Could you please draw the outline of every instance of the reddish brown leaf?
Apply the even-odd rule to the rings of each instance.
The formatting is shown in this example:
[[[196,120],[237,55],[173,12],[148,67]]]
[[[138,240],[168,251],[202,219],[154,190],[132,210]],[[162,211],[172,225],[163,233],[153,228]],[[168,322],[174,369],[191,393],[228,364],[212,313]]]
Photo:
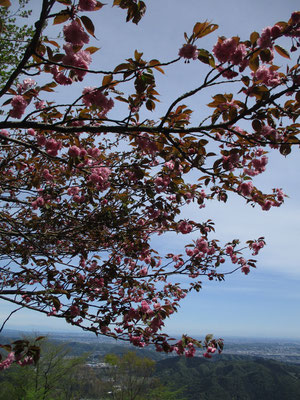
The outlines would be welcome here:
[[[290,57],[289,52],[280,46],[278,45],[273,46],[275,47],[275,49],[279,55],[283,56],[282,57],[290,59]]]
[[[63,12],[59,14],[54,18],[53,25],[60,24],[67,21],[70,17],[68,13]]]
[[[11,4],[10,0],[0,0],[0,6],[9,7],[11,6]]]
[[[93,23],[90,18],[89,18],[86,16],[81,16],[80,18],[82,22],[88,33],[95,37],[94,32],[95,32],[95,28]]]

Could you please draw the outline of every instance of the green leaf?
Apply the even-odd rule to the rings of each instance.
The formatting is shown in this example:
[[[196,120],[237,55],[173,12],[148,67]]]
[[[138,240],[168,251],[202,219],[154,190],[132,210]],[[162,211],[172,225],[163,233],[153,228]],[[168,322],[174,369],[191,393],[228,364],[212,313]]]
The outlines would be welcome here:
[[[198,49],[198,59],[202,62],[211,66],[214,68],[215,66],[215,62],[214,58],[211,53],[210,53],[205,49]]]
[[[207,334],[205,338],[206,343],[207,342],[210,342],[213,338],[213,334]]]

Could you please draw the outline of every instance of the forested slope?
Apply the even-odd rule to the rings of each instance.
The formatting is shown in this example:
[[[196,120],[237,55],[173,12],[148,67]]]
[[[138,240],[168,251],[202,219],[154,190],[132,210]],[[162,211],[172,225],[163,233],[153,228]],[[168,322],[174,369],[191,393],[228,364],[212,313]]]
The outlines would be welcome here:
[[[198,400],[202,399],[209,400],[231,400],[235,399],[246,400],[256,400],[260,399],[267,400],[291,400],[300,398],[300,366],[281,363],[274,361],[257,358],[241,357],[232,357],[223,355],[214,361],[210,361],[198,357],[190,359],[176,357],[159,361],[156,367],[156,373],[160,378],[163,383],[171,384],[175,388],[184,387],[184,396],[190,400]]]

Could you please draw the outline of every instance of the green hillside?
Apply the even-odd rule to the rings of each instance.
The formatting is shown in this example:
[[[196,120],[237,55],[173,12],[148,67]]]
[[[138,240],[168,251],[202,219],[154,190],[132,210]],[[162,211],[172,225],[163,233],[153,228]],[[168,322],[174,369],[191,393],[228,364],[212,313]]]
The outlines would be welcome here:
[[[258,358],[223,356],[211,361],[201,358],[188,359],[181,357],[172,358],[159,361],[156,366],[156,372],[163,384],[168,384],[175,388],[184,388],[183,396],[190,400],[270,400],[292,400],[300,399],[300,366],[281,363],[275,361]]]

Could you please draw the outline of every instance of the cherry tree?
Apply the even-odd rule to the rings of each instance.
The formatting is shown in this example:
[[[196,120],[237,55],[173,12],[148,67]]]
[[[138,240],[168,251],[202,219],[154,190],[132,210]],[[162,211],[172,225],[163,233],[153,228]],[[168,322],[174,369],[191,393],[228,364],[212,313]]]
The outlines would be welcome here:
[[[202,342],[186,335],[176,341],[163,332],[164,321],[177,311],[180,301],[191,291],[200,291],[203,279],[223,281],[226,275],[238,270],[247,275],[256,264],[254,257],[265,246],[264,238],[250,239],[245,245],[233,238],[223,245],[215,238],[213,220],[201,221],[183,218],[182,211],[191,204],[197,204],[200,210],[209,201],[227,202],[228,193],[232,192],[266,211],[283,203],[285,195],[278,187],[270,193],[263,193],[252,180],[266,170],[269,151],[277,151],[286,157],[298,145],[300,96],[299,60],[300,12],[294,12],[286,22],[281,21],[245,39],[219,37],[211,50],[198,47],[202,38],[216,31],[217,25],[209,21],[197,22],[183,38],[173,59],[161,62],[157,59],[145,60],[142,53],[135,51],[132,57],[106,71],[92,67],[92,58],[99,49],[92,44],[96,33],[94,22],[105,5],[96,0],[43,0],[34,31],[22,55],[0,90],[3,105],[0,124],[1,167],[1,225],[0,232],[1,254],[1,276],[0,299],[16,305],[16,310],[29,309],[66,321],[87,331],[130,342],[139,348],[153,343],[157,350],[193,356],[197,347],[205,347],[205,358],[222,349],[222,342],[208,335]],[[201,84],[173,101],[162,115],[155,115],[156,103],[161,101],[155,79],[170,66],[184,63],[200,63],[207,69]],[[9,353],[0,368],[7,368],[13,361],[23,365],[36,361],[39,356],[39,345],[21,340],[9,345],[2,345]],[[164,254],[153,246],[152,238],[171,232],[188,239],[177,254]],[[185,103],[207,88],[216,91],[208,103],[202,122],[193,120],[193,111]],[[127,22],[139,23],[146,11],[144,1],[114,0],[112,5],[125,10]],[[98,86],[87,86],[83,83],[88,76],[97,76]],[[275,65],[275,54],[289,61],[282,68]],[[0,0],[0,5],[10,10],[10,0]],[[63,94],[69,86],[74,89],[65,101]],[[289,39],[291,43],[290,52],[281,46]],[[54,28],[60,28],[61,34],[52,39]],[[119,108],[119,120],[110,116]],[[198,238],[192,242],[189,233]],[[55,92],[56,102],[49,96]]]

